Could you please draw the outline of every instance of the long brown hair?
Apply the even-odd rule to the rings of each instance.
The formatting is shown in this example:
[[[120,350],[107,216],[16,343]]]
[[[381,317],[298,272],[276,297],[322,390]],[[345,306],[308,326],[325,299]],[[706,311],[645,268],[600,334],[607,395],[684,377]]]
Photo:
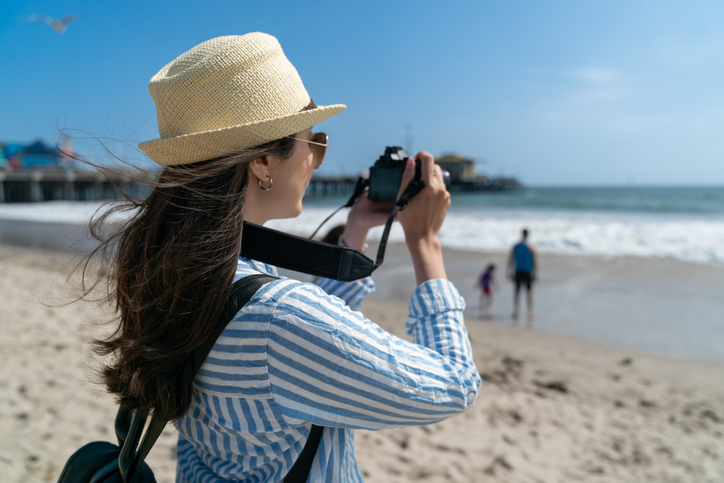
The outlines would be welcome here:
[[[252,160],[269,154],[288,159],[293,154],[294,139],[283,138],[264,145],[225,157],[188,165],[165,167],[145,199],[139,201],[126,197],[127,201],[101,213],[90,222],[91,235],[101,242],[99,247],[87,257],[83,269],[84,295],[88,296],[101,280],[108,284],[108,300],[116,312],[114,331],[108,338],[94,340],[94,347],[99,354],[111,357],[100,370],[105,384],[123,406],[166,420],[182,418],[193,400],[193,386],[190,352],[203,343],[211,333],[229,295],[241,246],[245,194],[248,182],[247,167]],[[92,259],[100,255],[103,261],[99,278],[92,284],[85,283],[85,278]],[[132,217],[118,226],[115,214],[129,211]]]

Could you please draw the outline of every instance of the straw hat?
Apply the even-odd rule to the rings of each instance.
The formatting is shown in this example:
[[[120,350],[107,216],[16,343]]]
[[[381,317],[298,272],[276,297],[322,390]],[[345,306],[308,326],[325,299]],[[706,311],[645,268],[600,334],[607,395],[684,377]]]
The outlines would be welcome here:
[[[344,110],[344,105],[316,106],[311,100],[296,70],[285,56],[277,39],[267,34],[257,32],[239,36],[228,36],[211,39],[189,50],[161,69],[149,82],[149,91],[156,104],[159,138],[138,145],[152,159],[162,165],[177,165],[191,163],[226,155],[300,132]]]

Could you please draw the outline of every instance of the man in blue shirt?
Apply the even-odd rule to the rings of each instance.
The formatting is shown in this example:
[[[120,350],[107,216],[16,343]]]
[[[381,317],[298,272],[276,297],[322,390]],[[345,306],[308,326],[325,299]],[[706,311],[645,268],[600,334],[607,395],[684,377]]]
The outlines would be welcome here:
[[[522,284],[526,288],[527,304],[528,328],[532,328],[532,323],[534,319],[532,285],[537,276],[537,260],[534,248],[527,242],[529,233],[527,229],[522,229],[522,240],[512,248],[508,258],[507,269],[509,279],[515,282],[515,286],[513,318],[517,326],[520,288]]]

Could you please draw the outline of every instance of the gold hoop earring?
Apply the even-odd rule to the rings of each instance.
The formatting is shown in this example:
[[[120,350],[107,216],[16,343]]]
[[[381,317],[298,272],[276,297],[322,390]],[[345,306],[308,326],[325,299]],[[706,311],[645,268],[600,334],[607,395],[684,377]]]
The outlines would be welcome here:
[[[273,184],[272,178],[268,175],[265,176],[269,179],[269,186],[265,188],[264,186],[263,188],[262,182],[263,181],[259,180],[259,186],[262,190],[267,191],[269,191],[271,188]]]

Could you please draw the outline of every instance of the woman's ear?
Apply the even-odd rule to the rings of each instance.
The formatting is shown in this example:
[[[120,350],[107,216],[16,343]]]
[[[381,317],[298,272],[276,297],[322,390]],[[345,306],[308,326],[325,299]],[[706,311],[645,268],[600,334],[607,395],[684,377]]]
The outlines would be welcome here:
[[[269,171],[270,165],[269,161],[266,156],[262,156],[262,157],[255,159],[250,162],[248,167],[249,171],[252,175],[256,177],[256,180],[249,179],[249,183],[252,184],[252,182],[258,182],[258,180],[266,180],[269,176]]]

